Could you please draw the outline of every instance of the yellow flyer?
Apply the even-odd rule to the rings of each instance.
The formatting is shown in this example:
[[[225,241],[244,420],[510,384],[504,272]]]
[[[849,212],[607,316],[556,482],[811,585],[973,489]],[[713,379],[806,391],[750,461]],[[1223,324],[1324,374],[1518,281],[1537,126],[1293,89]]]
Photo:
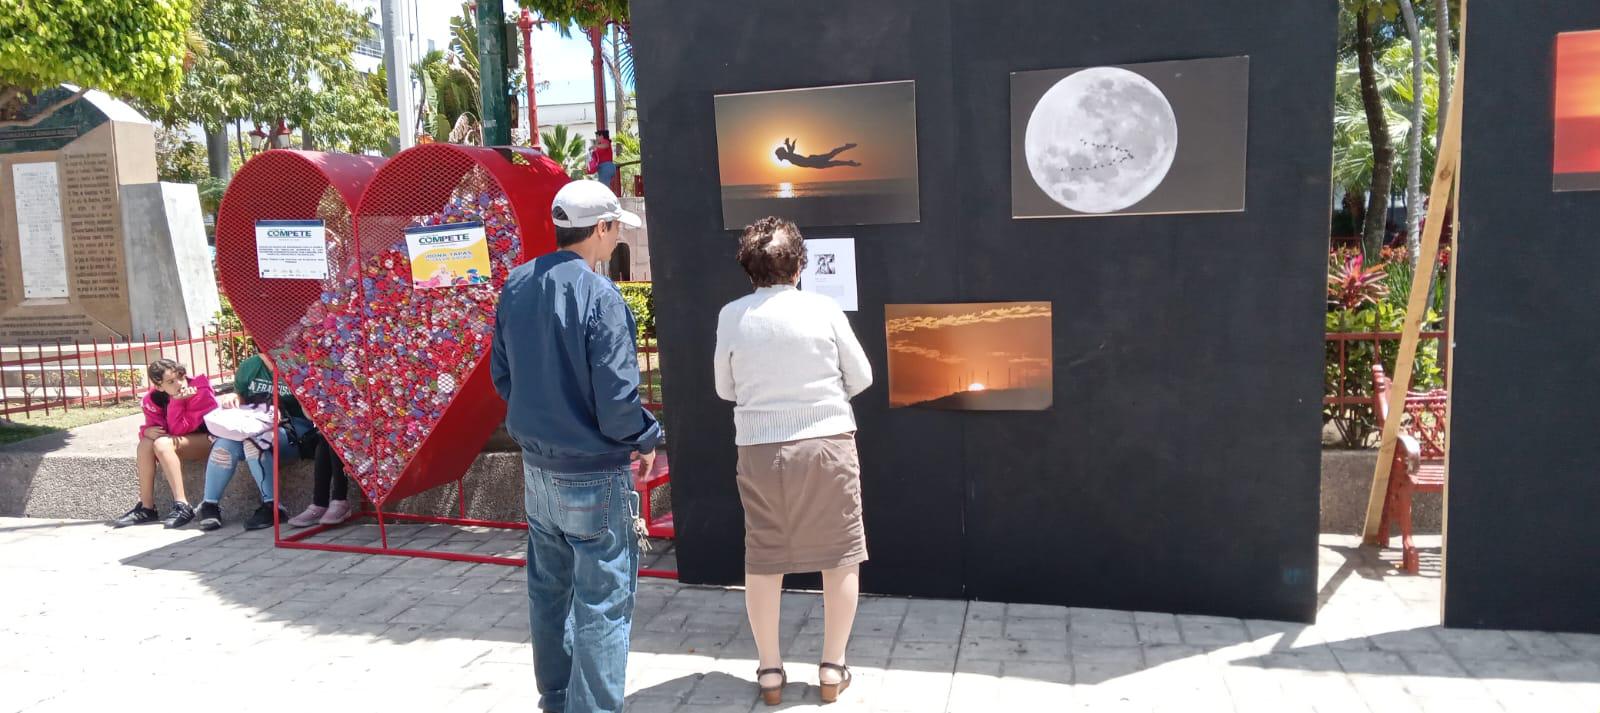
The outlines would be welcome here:
[[[412,269],[414,289],[426,289],[490,284],[491,264],[484,228],[481,222],[463,222],[448,224],[407,228],[405,232]]]

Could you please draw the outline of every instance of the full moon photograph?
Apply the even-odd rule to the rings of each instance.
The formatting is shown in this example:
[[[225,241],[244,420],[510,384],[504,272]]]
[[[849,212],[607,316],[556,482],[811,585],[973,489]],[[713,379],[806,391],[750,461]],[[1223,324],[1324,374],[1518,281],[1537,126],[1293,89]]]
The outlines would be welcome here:
[[[1178,142],[1178,122],[1166,97],[1152,82],[1135,73],[1112,66],[1084,70],[1058,81],[1037,103],[1028,122],[1024,144],[1029,169],[1036,184],[1060,205],[1083,213],[1106,213],[1126,209],[1144,199],[1158,187],[1172,165]]]
[[[1013,217],[1020,218],[1084,217],[1097,215],[1226,212],[1244,211],[1245,171],[1248,131],[1248,57],[1238,57],[1024,72],[1012,74]]]

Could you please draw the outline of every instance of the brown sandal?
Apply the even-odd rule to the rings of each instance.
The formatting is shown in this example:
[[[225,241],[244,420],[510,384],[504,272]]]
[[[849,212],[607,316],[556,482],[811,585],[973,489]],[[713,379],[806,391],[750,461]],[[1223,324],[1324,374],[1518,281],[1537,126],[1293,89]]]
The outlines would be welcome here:
[[[827,704],[835,702],[840,694],[847,690],[853,677],[848,667],[830,663],[819,663],[819,682],[820,696],[822,703]],[[821,683],[821,671],[826,669],[835,671],[841,674],[841,679],[837,684]]]
[[[782,692],[787,683],[787,675],[785,670],[781,667],[777,668],[761,669],[757,671],[757,681],[761,696],[767,706],[776,706],[782,704]],[[782,677],[780,683],[775,687],[760,686],[760,678],[769,674],[776,674]]]

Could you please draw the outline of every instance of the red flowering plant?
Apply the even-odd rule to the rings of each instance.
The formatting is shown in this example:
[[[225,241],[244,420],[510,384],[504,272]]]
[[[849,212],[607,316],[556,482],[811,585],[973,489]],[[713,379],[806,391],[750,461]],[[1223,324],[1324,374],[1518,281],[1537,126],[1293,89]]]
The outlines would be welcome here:
[[[1330,306],[1346,310],[1354,310],[1366,304],[1376,305],[1388,294],[1389,288],[1385,281],[1386,271],[1383,263],[1367,269],[1364,265],[1364,258],[1359,252],[1340,250],[1331,254],[1328,281],[1328,296]]]

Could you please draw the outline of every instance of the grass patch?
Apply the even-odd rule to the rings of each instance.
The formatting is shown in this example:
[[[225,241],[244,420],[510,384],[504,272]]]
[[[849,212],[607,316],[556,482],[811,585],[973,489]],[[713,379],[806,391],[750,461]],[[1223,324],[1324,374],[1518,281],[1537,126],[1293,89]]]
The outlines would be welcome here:
[[[14,443],[32,438],[140,413],[139,401],[131,400],[100,406],[90,406],[86,408],[52,409],[48,415],[42,411],[10,417],[11,423],[0,423],[0,445]]]

